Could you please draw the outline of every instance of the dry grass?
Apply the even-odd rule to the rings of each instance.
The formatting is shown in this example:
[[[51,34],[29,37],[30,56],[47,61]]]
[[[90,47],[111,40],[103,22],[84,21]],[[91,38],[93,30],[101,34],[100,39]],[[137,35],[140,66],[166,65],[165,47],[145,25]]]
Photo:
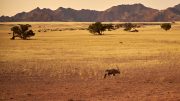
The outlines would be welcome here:
[[[29,101],[35,100],[42,101],[46,100],[61,101],[105,101],[134,100],[166,100],[173,101],[180,100],[180,93],[178,89],[180,89],[180,33],[180,24],[176,23],[170,31],[162,31],[159,26],[155,25],[151,26],[145,26],[139,29],[140,32],[136,33],[126,32],[122,31],[122,29],[114,31],[107,32],[102,36],[93,36],[87,30],[58,31],[40,32],[36,32],[36,36],[29,40],[8,40],[11,36],[7,34],[12,24],[0,25],[0,91],[1,96],[0,100],[31,100]],[[35,30],[41,29],[72,28],[86,28],[89,23],[32,23]],[[110,77],[104,80],[103,77],[105,69],[116,66],[117,64],[120,68],[121,72],[120,76]]]

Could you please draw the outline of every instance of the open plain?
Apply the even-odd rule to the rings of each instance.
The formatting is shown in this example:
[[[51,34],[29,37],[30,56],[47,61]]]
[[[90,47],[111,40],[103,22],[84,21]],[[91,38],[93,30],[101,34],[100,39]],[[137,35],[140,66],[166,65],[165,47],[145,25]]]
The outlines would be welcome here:
[[[48,22],[44,23],[32,22],[23,22],[24,23],[28,23],[32,25],[32,29],[35,31],[36,35],[28,40],[22,40],[17,38],[16,40],[9,40],[13,36],[10,34],[10,28],[15,24],[23,23],[21,22],[17,23],[1,23],[0,26],[0,101],[180,101],[180,23],[178,22],[172,25],[172,29],[168,31],[161,30],[160,25],[145,25],[138,28],[139,32],[127,32],[122,29],[118,29],[113,31],[105,31],[103,35],[94,35],[88,32],[86,29],[90,23],[82,23],[68,22],[64,23]],[[118,65],[121,72],[120,75],[110,76],[105,79],[103,77],[106,69],[111,68],[116,68]]]

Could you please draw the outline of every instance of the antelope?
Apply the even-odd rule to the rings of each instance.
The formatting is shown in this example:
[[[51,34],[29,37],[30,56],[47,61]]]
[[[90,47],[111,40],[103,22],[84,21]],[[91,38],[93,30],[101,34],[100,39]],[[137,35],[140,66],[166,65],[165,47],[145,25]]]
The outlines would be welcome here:
[[[107,69],[106,68],[104,77],[105,79],[107,75],[110,76],[111,75],[115,76],[116,74],[120,74],[120,71],[117,65],[117,69]]]

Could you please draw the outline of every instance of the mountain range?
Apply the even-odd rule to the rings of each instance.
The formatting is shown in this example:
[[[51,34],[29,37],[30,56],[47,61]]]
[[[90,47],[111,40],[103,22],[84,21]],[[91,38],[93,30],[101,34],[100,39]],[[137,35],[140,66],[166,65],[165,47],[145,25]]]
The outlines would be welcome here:
[[[164,21],[180,21],[180,4],[177,5],[173,7],[170,7],[164,10],[159,10],[147,7],[142,4],[133,4],[131,5],[122,5],[114,6],[106,10],[102,11],[91,10],[85,9],[77,10],[70,8],[65,8],[61,7],[55,10],[53,10],[46,8],[41,9],[38,7],[29,12],[22,12],[15,15],[11,17],[7,16],[1,16],[0,18],[0,22],[13,22],[22,21],[45,22],[51,21],[70,22],[70,21],[77,22],[93,22],[97,21],[108,22],[145,22]]]

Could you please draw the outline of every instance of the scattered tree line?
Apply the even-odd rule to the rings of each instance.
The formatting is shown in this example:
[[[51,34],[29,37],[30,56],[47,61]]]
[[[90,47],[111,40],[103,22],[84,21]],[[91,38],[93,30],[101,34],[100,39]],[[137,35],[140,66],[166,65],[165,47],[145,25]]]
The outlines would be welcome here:
[[[131,23],[117,24],[103,24],[100,22],[96,22],[90,25],[89,26],[88,28],[89,32],[95,35],[103,35],[104,30],[105,31],[110,31],[115,30],[121,28],[125,29],[124,30],[124,31],[133,32],[139,32],[136,28],[142,27],[140,25]],[[14,33],[12,33],[13,35],[11,39],[13,40],[17,37],[21,38],[21,39],[25,40],[35,35],[35,33],[33,32],[34,31],[29,28],[33,26],[29,25],[30,24],[19,24],[17,25],[12,27],[11,30]],[[164,23],[160,25],[162,29],[166,30],[167,31],[171,29],[171,23]]]
[[[103,24],[100,22],[95,22],[97,23],[92,23],[94,24],[89,25],[88,29],[90,33],[97,35],[103,35],[103,32],[107,30],[110,31],[115,30],[120,28],[124,28],[125,31],[133,32],[137,32],[139,31],[135,28],[138,28],[138,26],[139,25],[130,23],[120,24]]]
[[[107,30],[110,31],[115,30],[121,28],[125,29],[124,30],[124,31],[133,32],[140,32],[136,29],[142,26],[138,24],[129,23],[119,24],[103,24],[100,22],[96,22],[90,25],[89,26],[88,28],[89,32],[95,35],[103,35],[103,32]],[[161,23],[161,28],[165,30],[166,30],[166,31],[171,29],[171,24],[169,23],[163,23],[162,25]]]
[[[103,24],[100,22],[96,22],[96,23],[89,25],[88,29],[90,32],[91,33],[99,35],[103,35],[103,33],[104,31],[109,30],[107,31],[115,30],[115,29],[113,25],[114,24]]]

